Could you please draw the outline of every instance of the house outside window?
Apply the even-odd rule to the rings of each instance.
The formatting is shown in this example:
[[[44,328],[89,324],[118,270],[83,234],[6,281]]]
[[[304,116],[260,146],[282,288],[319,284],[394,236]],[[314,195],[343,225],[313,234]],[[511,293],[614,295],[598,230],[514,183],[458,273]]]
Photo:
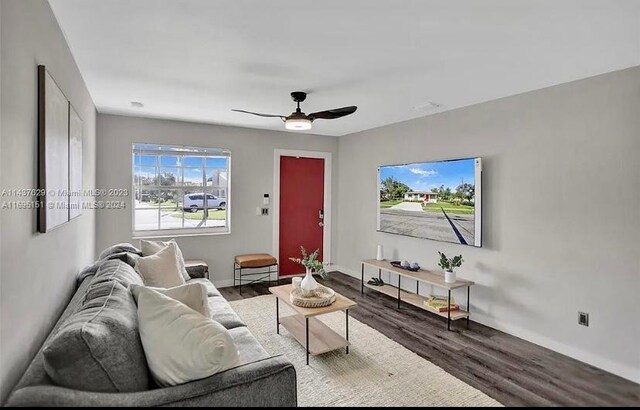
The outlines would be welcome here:
[[[230,151],[226,149],[147,144],[132,144],[133,237],[139,237],[226,233],[230,233]]]
[[[438,194],[433,192],[421,191],[409,191],[404,194],[404,200],[409,201],[421,201],[427,203],[436,203],[437,201]]]

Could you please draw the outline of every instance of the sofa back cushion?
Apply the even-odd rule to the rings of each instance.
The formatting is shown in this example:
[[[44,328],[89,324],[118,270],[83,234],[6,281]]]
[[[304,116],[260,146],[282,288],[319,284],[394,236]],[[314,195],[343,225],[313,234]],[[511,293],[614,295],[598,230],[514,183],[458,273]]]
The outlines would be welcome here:
[[[99,260],[105,259],[111,255],[125,252],[135,254],[142,256],[142,252],[131,244],[129,243],[120,243],[111,246],[103,250],[98,257],[98,261]]]
[[[149,390],[148,367],[140,339],[137,317],[137,307],[128,289],[119,280],[110,280],[91,284],[80,306],[64,323],[54,337],[49,340],[43,350],[45,370],[54,383],[69,388],[97,392],[128,392]]]
[[[143,278],[137,273],[131,265],[118,259],[119,260],[108,260],[102,263],[93,278],[91,278],[90,284],[90,288],[106,282],[117,281],[127,289],[132,284],[143,285]]]

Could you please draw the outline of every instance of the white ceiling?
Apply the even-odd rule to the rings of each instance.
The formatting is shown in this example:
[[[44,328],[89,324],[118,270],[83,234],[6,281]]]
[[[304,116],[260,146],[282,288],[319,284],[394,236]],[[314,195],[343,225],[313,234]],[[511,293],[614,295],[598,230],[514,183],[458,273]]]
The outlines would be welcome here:
[[[354,115],[336,120],[317,120],[311,132],[326,135],[342,135],[494,99],[633,66],[640,65],[640,1],[588,0],[414,0],[333,0],[317,1],[295,0],[110,0],[106,1],[50,0],[99,112],[172,119],[268,129],[284,130],[282,121],[231,112],[233,108],[286,115],[294,110],[288,93],[297,89],[310,93],[302,108],[306,113],[350,105],[360,107]],[[443,105],[437,110],[415,109],[431,100]],[[131,108],[131,100],[145,103],[143,108]]]

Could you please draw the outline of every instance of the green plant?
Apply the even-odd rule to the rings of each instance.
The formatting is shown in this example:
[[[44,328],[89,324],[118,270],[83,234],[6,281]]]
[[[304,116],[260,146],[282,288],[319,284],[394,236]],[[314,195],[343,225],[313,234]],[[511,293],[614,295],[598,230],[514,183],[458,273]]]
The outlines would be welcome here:
[[[326,273],[324,269],[324,266],[321,261],[318,260],[319,249],[317,249],[313,252],[311,254],[307,254],[307,252],[303,246],[300,247],[303,258],[298,258],[290,257],[289,260],[298,263],[315,272],[319,274],[326,279]]]
[[[447,258],[447,256],[441,252],[438,252],[440,256],[440,260],[438,264],[444,270],[452,273],[454,268],[460,267],[463,261],[462,255],[455,256],[452,258]]]

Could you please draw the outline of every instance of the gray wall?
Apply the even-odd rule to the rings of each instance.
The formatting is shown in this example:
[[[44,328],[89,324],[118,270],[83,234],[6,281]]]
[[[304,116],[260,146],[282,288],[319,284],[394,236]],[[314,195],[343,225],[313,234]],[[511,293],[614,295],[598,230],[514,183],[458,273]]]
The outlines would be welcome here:
[[[359,277],[360,259],[375,257],[376,245],[382,243],[386,258],[416,260],[425,268],[437,269],[437,251],[463,254],[466,263],[458,270],[461,277],[476,281],[471,296],[473,319],[640,382],[640,305],[638,295],[640,288],[640,165],[640,67],[621,71],[341,137],[339,141],[339,159],[337,263]],[[376,232],[376,169],[378,165],[468,157],[483,156],[483,249]],[[578,310],[590,313],[590,327],[577,325]]]
[[[1,402],[6,396],[30,361],[68,301],[75,287],[75,274],[94,259],[95,239],[95,212],[87,211],[80,217],[46,234],[36,234],[36,213],[31,210],[3,210],[1,211],[0,294],[0,366]],[[48,3],[43,0],[2,0],[1,11],[1,134],[1,185],[3,189],[32,188],[37,187],[37,64],[44,64],[83,119],[84,128],[83,165],[84,188],[93,188],[95,181],[95,108]],[[2,201],[33,201],[32,197],[3,197]]]
[[[264,193],[272,193],[274,148],[326,151],[333,152],[333,260],[353,274],[360,259],[375,256],[375,244],[384,244],[386,257],[416,260],[426,267],[436,269],[436,250],[464,254],[466,262],[459,275],[477,281],[472,294],[473,319],[640,382],[640,305],[636,296],[640,286],[640,216],[637,212],[640,195],[640,173],[636,160],[640,149],[640,69],[635,68],[359,133],[339,138],[106,115],[97,117],[99,159],[96,164],[96,110],[47,2],[31,0],[3,0],[0,7],[1,63],[0,179],[4,189],[35,187],[36,183],[36,65],[44,63],[84,120],[84,188],[131,188],[130,148],[133,141],[228,147],[233,153],[232,233],[228,235],[178,238],[186,257],[207,259],[217,284],[230,284],[233,254],[272,250],[272,217],[257,217],[254,212]],[[34,211],[2,210],[0,238],[0,402],[4,400],[52,326],[73,291],[77,271],[94,259],[94,251],[116,242],[131,241],[131,202],[126,210],[87,211],[79,218],[45,235],[37,234]],[[376,166],[386,163],[445,159],[481,155],[484,159],[484,247],[480,249],[376,233]],[[576,324],[578,309],[591,313],[591,327],[581,327]],[[33,199],[5,197],[3,201]]]
[[[337,185],[337,137],[310,135],[162,120],[99,114],[97,122],[98,143],[97,178],[98,186],[102,188],[131,188],[132,175],[131,162],[131,147],[134,142],[142,142],[228,148],[232,154],[231,235],[221,235],[180,237],[176,239],[186,258],[205,259],[209,264],[213,282],[221,287],[233,284],[233,258],[236,254],[272,251],[273,214],[265,217],[255,215],[255,209],[262,204],[263,194],[267,193],[273,196],[273,168],[274,148],[332,152],[333,158],[333,186]],[[132,198],[128,197],[126,210],[99,210],[97,220],[97,252],[111,244],[119,242],[140,243],[132,240]],[[337,199],[334,194],[332,201],[333,210],[337,208]],[[334,232],[337,227],[335,217],[332,224]],[[331,251],[335,255],[335,245]]]

